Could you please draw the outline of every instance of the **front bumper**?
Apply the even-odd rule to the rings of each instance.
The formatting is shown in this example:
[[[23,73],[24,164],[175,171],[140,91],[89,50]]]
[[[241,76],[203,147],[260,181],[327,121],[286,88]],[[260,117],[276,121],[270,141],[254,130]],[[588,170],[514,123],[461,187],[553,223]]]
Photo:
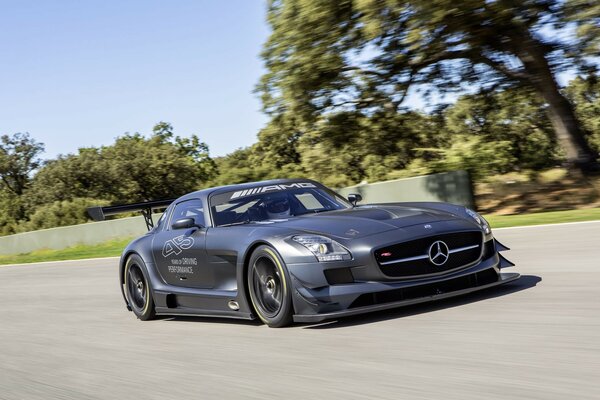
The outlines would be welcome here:
[[[516,280],[521,276],[517,273],[508,273],[500,272],[500,268],[504,266],[504,259],[496,252],[492,257],[481,261],[477,264],[462,270],[438,276],[418,279],[395,281],[365,281],[314,288],[304,285],[302,281],[294,276],[293,267],[290,271],[294,285],[293,299],[295,311],[294,322],[318,322],[330,319],[360,314],[448,298],[499,285]]]
[[[521,275],[517,273],[500,273],[497,281],[492,283],[450,292],[437,294],[430,296],[373,305],[319,314],[297,314],[293,316],[294,322],[307,323],[314,323],[337,318],[345,317],[378,311],[417,304],[431,301],[440,300],[469,293],[480,290],[492,287],[517,280]]]

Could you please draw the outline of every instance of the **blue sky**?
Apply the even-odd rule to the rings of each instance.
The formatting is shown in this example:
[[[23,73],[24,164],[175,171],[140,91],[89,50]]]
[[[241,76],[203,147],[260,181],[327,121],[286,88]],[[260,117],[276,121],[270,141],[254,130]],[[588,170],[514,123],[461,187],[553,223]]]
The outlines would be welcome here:
[[[265,19],[266,5],[264,0],[179,0],[175,1],[139,0],[36,0],[0,0],[0,135],[26,131],[47,147],[44,159],[75,152],[81,147],[110,144],[118,136],[126,132],[150,133],[153,125],[161,120],[172,123],[177,135],[197,134],[207,143],[213,156],[220,156],[255,142],[257,133],[268,119],[260,111],[260,100],[252,91],[264,70],[259,54],[269,32]],[[412,108],[424,108],[423,98],[413,92],[405,103]],[[559,77],[563,84],[573,77],[568,71]],[[452,102],[457,95],[449,95],[443,100]]]
[[[267,122],[260,110],[260,101],[252,91],[263,70],[259,52],[269,32],[265,19],[265,4],[263,0],[195,1],[112,0],[76,1],[54,1],[0,0],[0,135],[27,131],[37,140],[45,143],[44,159],[75,152],[79,147],[107,145],[124,132],[150,133],[153,125],[160,120],[171,122],[179,135],[198,134],[210,147],[212,156],[222,155],[255,142],[257,132]]]

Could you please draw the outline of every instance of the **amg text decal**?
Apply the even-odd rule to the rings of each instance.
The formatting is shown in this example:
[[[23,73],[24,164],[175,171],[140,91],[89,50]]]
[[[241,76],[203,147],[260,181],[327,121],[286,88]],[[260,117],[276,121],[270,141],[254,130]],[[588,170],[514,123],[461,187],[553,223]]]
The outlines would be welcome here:
[[[233,199],[261,193],[266,193],[275,191],[279,191],[294,188],[316,188],[316,184],[305,182],[307,183],[297,183],[273,185],[254,188],[234,192],[230,198]]]

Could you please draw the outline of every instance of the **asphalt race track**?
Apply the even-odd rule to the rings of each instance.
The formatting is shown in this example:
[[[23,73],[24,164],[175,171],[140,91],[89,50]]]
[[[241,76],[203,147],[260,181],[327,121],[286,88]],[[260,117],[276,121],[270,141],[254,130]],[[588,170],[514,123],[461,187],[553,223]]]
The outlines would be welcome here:
[[[463,297],[317,325],[299,325],[284,329],[271,329],[254,322],[201,318],[170,318],[147,322],[138,321],[123,305],[117,282],[117,259],[109,259],[0,267],[0,399],[333,399],[600,399],[600,222],[496,230],[496,237],[514,250],[507,254],[523,277],[515,283]]]

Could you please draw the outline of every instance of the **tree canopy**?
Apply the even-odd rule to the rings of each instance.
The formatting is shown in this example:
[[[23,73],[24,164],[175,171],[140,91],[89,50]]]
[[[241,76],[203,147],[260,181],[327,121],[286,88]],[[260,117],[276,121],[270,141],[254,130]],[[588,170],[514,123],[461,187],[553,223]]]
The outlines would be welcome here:
[[[0,178],[5,188],[14,195],[21,196],[29,184],[31,173],[37,169],[41,164],[40,154],[44,151],[44,144],[36,141],[27,133],[17,133],[11,136],[6,135],[0,136]]]
[[[597,34],[600,24],[598,5],[594,1],[530,0],[471,0],[458,3],[450,0],[347,0],[336,2],[313,0],[274,0],[269,3],[269,22],[273,30],[263,52],[267,71],[259,86],[266,112],[275,118],[293,114],[295,128],[302,134],[329,114],[354,110],[367,115],[386,110],[399,111],[411,88],[418,87],[432,95],[441,92],[477,88],[484,91],[521,87],[531,90],[544,101],[556,140],[560,143],[567,160],[573,164],[588,164],[597,158],[597,151],[589,146],[572,106],[560,90],[556,76],[562,70],[588,72],[592,66],[586,57],[599,55]],[[568,29],[576,29],[577,35],[567,35]]]
[[[152,135],[146,137],[138,133],[121,135],[111,146],[80,148],[77,154],[62,155],[41,165],[40,160],[36,158],[43,147],[28,136],[20,134],[3,137],[2,155],[6,161],[0,175],[7,182],[5,189],[0,192],[0,209],[5,209],[7,215],[0,222],[0,226],[5,233],[85,222],[88,218],[85,212],[86,207],[94,204],[125,203],[176,197],[200,188],[216,174],[216,165],[209,155],[208,146],[195,135],[188,137],[175,136],[171,124],[161,122],[154,127]],[[16,212],[15,204],[21,204],[22,213]]]

